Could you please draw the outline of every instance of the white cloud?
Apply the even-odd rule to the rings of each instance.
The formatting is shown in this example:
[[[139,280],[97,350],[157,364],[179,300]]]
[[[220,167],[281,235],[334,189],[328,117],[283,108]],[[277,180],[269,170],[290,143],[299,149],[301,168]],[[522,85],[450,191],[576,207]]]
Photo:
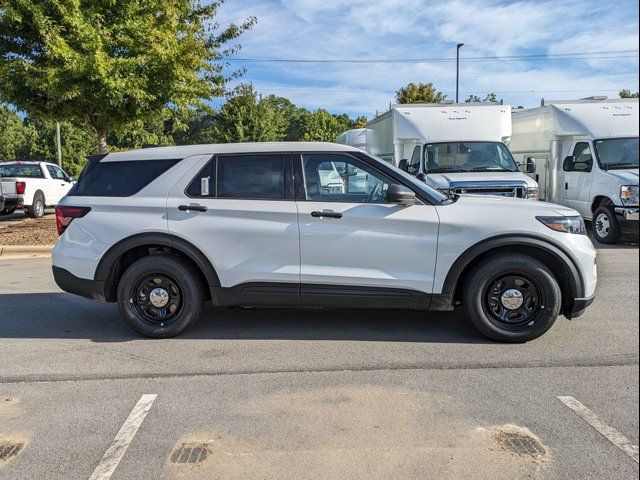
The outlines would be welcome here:
[[[220,10],[220,20],[223,24],[253,15],[258,16],[258,25],[239,40],[244,47],[238,56],[242,58],[439,58],[455,56],[455,42],[464,42],[462,57],[626,50],[638,48],[638,5],[627,0],[615,8],[595,1],[546,1],[524,0],[513,2],[490,0],[415,1],[399,0],[331,0],[323,2],[316,0],[229,0]],[[266,94],[275,93],[289,98],[297,104],[311,109],[321,107],[353,114],[373,114],[376,109],[385,109],[393,98],[393,92],[410,81],[431,81],[442,91],[453,92],[455,85],[455,63],[246,63],[247,73],[245,80],[251,81]],[[542,96],[576,98],[597,94],[615,95],[620,88],[638,89],[638,59],[532,61],[461,63],[461,97],[465,99],[469,92],[495,91],[509,104],[535,106]],[[511,93],[532,90],[537,93]]]

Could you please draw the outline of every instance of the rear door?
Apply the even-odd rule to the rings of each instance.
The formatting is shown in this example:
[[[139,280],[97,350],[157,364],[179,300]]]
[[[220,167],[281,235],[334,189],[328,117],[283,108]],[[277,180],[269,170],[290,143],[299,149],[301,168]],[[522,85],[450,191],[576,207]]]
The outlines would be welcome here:
[[[438,219],[435,207],[425,204],[408,206],[386,203],[386,191],[390,185],[397,182],[363,160],[347,154],[313,154],[303,154],[297,158],[299,172],[296,192],[299,215],[302,297],[303,305],[322,305],[325,300],[333,305],[340,296],[345,300],[345,305],[358,306],[359,299],[368,306],[377,301],[398,301],[399,306],[405,303],[409,290],[422,298],[432,293],[437,249]],[[342,188],[325,185],[321,171],[331,166],[343,175]],[[351,189],[350,177],[360,178],[361,183],[356,191]]]
[[[293,191],[292,157],[288,153],[218,155],[198,162],[170,191],[167,204],[169,231],[193,244],[206,254],[218,274],[224,294],[242,293],[243,303],[262,304],[269,301],[268,293],[280,292],[279,303],[299,304],[300,263],[298,217]],[[336,175],[328,175],[332,181]]]

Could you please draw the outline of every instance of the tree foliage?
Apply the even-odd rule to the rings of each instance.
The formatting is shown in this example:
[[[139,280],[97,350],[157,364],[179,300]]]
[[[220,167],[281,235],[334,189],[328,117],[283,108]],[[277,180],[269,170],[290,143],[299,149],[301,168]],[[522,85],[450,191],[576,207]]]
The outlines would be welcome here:
[[[470,95],[465,101],[465,103],[489,102],[498,102],[497,95],[494,93],[489,93],[483,98],[485,99],[482,99],[478,96],[474,94]]]
[[[409,83],[409,84],[399,89],[396,93],[395,99],[397,103],[402,104],[433,103],[439,103],[446,99],[446,95],[436,89],[433,83]]]
[[[253,25],[256,19],[250,18],[242,24],[221,29],[214,20],[217,8],[225,0],[216,0],[202,4],[196,0],[96,0],[90,2],[73,0],[0,0],[0,91],[1,99],[32,115],[47,120],[59,120],[87,130],[97,138],[100,151],[106,151],[108,134],[120,135],[128,129],[139,128],[141,122],[161,122],[168,109],[175,110],[195,108],[207,100],[223,94],[226,77],[222,73],[221,57],[233,54],[238,46],[227,46]]]
[[[619,97],[622,98],[639,98],[640,96],[640,92],[636,91],[637,92],[632,92],[632,91],[628,89],[624,89],[619,92]]]

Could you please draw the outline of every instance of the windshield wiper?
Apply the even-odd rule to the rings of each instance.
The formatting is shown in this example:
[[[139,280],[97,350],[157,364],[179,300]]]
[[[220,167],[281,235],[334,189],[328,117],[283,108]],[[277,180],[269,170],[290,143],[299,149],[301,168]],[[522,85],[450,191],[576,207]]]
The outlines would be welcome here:
[[[613,163],[607,163],[603,165],[606,169],[614,168],[637,168],[640,166],[637,164],[628,163],[620,162],[617,162]]]
[[[439,167],[441,168],[430,169],[426,172],[429,173],[452,173],[469,172],[470,170],[457,167]]]
[[[505,172],[503,171],[510,172],[515,172],[518,170],[514,170],[501,167],[476,167],[471,170],[473,171],[494,171],[498,172],[500,171]]]

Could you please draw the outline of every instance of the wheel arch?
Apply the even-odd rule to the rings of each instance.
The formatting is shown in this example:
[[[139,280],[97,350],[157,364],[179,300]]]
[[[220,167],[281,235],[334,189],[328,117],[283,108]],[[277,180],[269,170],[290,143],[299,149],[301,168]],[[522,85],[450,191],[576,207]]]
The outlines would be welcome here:
[[[212,264],[203,252],[191,243],[177,236],[160,232],[151,232],[133,235],[122,240],[112,246],[102,257],[99,262],[94,275],[94,280],[104,282],[105,299],[112,302],[116,300],[117,285],[122,274],[127,267],[140,258],[147,256],[163,254],[174,254],[186,259],[197,269],[204,283],[205,291],[209,293],[210,287],[220,287],[220,280]]]
[[[614,204],[613,200],[606,195],[599,195],[594,198],[594,199],[591,206],[591,210],[592,216],[598,208],[603,205],[609,204],[613,205]]]
[[[561,311],[565,316],[570,315],[575,298],[580,298],[584,296],[584,282],[576,261],[571,253],[566,250],[563,246],[552,241],[534,236],[505,235],[490,238],[470,247],[458,257],[447,273],[443,287],[442,293],[455,303],[461,300],[461,289],[466,277],[474,266],[493,255],[504,253],[520,253],[529,255],[542,261],[553,273],[560,285],[563,298],[563,305]]]

